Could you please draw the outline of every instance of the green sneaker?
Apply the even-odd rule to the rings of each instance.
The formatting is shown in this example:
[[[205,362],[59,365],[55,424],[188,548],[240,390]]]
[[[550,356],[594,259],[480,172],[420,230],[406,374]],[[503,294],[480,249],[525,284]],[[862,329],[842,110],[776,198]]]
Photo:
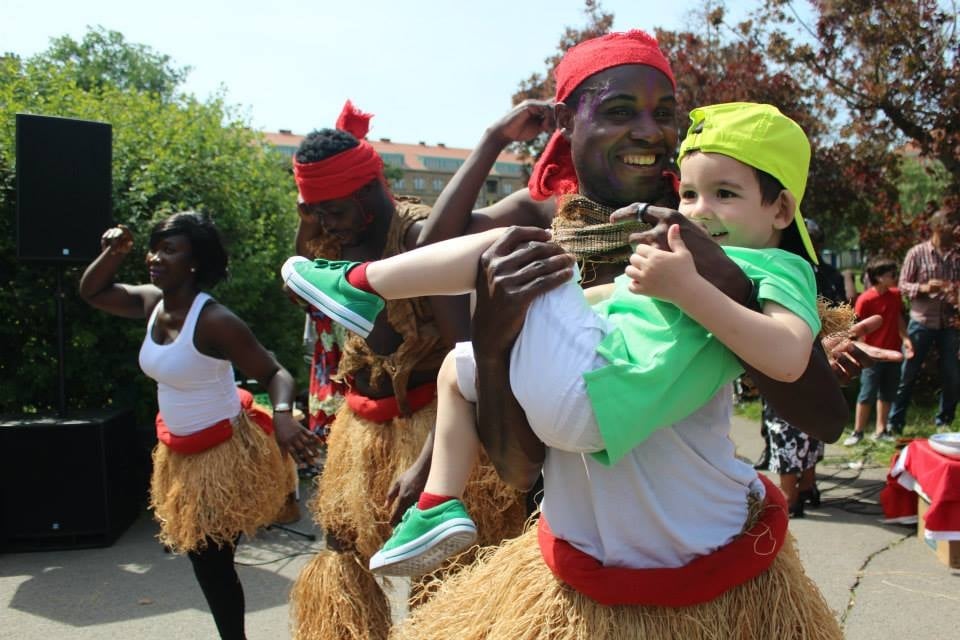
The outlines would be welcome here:
[[[370,570],[377,574],[395,576],[418,576],[429,572],[440,566],[443,561],[470,546],[476,539],[476,526],[468,514],[462,501],[455,499],[422,511],[415,505],[408,509],[390,537],[381,549],[370,558]]]
[[[331,261],[319,259],[313,261],[300,256],[294,256],[287,259],[281,269],[282,278],[288,290],[309,303],[340,324],[366,338],[372,330],[377,317],[385,305],[384,300],[375,294],[359,289],[347,282],[345,275],[350,268],[359,263],[343,261]]]

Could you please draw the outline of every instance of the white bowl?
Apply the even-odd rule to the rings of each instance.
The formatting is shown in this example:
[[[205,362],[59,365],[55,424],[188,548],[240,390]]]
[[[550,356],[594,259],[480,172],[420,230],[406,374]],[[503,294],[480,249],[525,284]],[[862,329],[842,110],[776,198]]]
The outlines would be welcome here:
[[[960,459],[960,432],[949,432],[936,434],[929,437],[928,441],[932,449],[946,456]]]

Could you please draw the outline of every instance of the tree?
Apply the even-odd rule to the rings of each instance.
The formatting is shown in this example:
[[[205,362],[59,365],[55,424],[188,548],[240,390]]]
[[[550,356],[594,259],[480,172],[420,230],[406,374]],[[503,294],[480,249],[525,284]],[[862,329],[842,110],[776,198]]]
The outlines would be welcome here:
[[[129,282],[144,282],[145,242],[152,224],[170,212],[193,207],[211,213],[229,244],[231,277],[211,292],[244,319],[267,348],[276,351],[278,359],[294,372],[303,368],[299,337],[304,316],[281,293],[276,270],[290,251],[296,222],[295,190],[287,163],[216,97],[202,103],[189,96],[175,96],[175,87],[167,87],[165,99],[156,91],[144,91],[122,78],[122,68],[103,73],[101,83],[87,85],[88,76],[73,65],[48,65],[49,52],[24,62],[16,56],[0,57],[0,314],[0,341],[7,347],[0,363],[0,412],[47,410],[55,406],[56,361],[53,268],[17,263],[14,258],[14,113],[29,112],[103,121],[113,125],[113,217],[133,228],[138,242],[118,277]],[[75,293],[82,268],[69,268],[66,273],[67,383],[69,407],[136,406],[139,424],[150,423],[155,407],[154,385],[137,369],[137,355],[145,324],[108,316],[85,305]],[[121,60],[144,49],[132,44]]]
[[[66,35],[51,39],[50,49],[31,60],[32,65],[41,66],[49,65],[65,69],[82,90],[95,91],[106,87],[147,92],[168,100],[172,99],[178,86],[182,84],[189,72],[189,67],[175,67],[168,55],[158,53],[144,45],[127,42],[121,33],[99,27],[89,28],[82,41],[78,42]]]
[[[557,51],[545,59],[546,70],[542,73],[536,71],[520,83],[518,89],[512,96],[512,104],[515,105],[527,99],[550,100],[555,96],[556,88],[553,72],[567,50],[580,42],[609,33],[613,25],[614,15],[603,11],[599,0],[584,0],[584,13],[588,23],[580,29],[567,26],[557,46]],[[512,149],[523,157],[536,158],[546,145],[548,136],[542,135],[532,141],[514,144]]]
[[[898,186],[901,208],[914,216],[927,214],[928,203],[933,202],[938,209],[943,200],[949,181],[949,176],[942,164],[937,161],[920,159],[906,154],[900,161],[900,179]]]
[[[960,78],[957,3],[951,0],[917,0],[910,2],[876,2],[872,0],[820,0],[809,2],[816,14],[811,25],[801,19],[793,2],[786,0],[766,0],[764,9],[758,13],[758,23],[766,34],[767,50],[771,56],[795,69],[804,69],[828,87],[849,113],[848,131],[858,138],[882,141],[891,152],[911,141],[919,148],[921,157],[938,160],[951,177],[949,191],[960,194]]]
[[[876,207],[885,206],[896,193],[891,186],[885,151],[868,142],[838,140],[832,124],[836,117],[836,109],[830,94],[805,70],[791,70],[771,59],[757,43],[754,24],[749,21],[736,25],[727,24],[723,3],[706,2],[699,14],[700,28],[694,31],[675,32],[657,29],[656,36],[672,67],[677,82],[678,116],[682,134],[688,121],[688,113],[694,106],[739,101],[771,103],[797,122],[806,132],[811,143],[812,156],[807,189],[802,204],[805,215],[815,218],[825,230],[829,248],[842,249],[858,237],[850,231],[866,224]]]

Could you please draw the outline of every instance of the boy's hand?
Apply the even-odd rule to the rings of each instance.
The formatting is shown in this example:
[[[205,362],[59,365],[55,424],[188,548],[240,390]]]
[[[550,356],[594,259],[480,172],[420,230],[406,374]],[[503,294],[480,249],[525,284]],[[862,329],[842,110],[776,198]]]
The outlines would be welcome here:
[[[703,282],[697,272],[692,255],[681,237],[679,225],[674,224],[669,227],[667,234],[668,250],[664,251],[651,245],[639,244],[631,257],[625,273],[631,280],[628,287],[631,292],[673,302],[678,302],[691,293],[698,283]]]
[[[651,206],[638,203],[617,210],[610,216],[611,223],[627,219],[639,219],[654,226],[651,230],[630,235],[630,242],[658,247],[663,250],[668,250],[668,231],[671,226],[678,226],[684,243],[691,254],[699,274],[729,297],[741,304],[745,304],[753,287],[741,268],[729,258],[720,246],[704,231],[702,227],[679,212],[665,207]]]

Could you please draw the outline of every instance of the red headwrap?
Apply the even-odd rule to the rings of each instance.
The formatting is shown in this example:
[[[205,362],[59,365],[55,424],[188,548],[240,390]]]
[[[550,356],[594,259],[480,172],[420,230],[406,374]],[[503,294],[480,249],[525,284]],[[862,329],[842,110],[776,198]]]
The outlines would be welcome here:
[[[361,187],[377,178],[383,179],[383,161],[379,155],[365,138],[369,129],[369,124],[372,114],[363,113],[352,105],[351,101],[347,100],[336,124],[336,128],[352,134],[359,142],[358,146],[316,162],[300,163],[293,159],[294,175],[302,202],[312,203],[341,198],[351,195]]]
[[[563,102],[587,77],[616,66],[637,64],[650,66],[664,73],[675,89],[676,85],[672,71],[655,38],[641,30],[632,30],[625,32],[616,32],[582,42],[568,50],[554,71],[556,83],[556,102]],[[578,180],[574,169],[569,142],[558,130],[552,136],[534,168],[528,184],[532,198],[543,201],[553,195],[575,193],[578,189]]]

